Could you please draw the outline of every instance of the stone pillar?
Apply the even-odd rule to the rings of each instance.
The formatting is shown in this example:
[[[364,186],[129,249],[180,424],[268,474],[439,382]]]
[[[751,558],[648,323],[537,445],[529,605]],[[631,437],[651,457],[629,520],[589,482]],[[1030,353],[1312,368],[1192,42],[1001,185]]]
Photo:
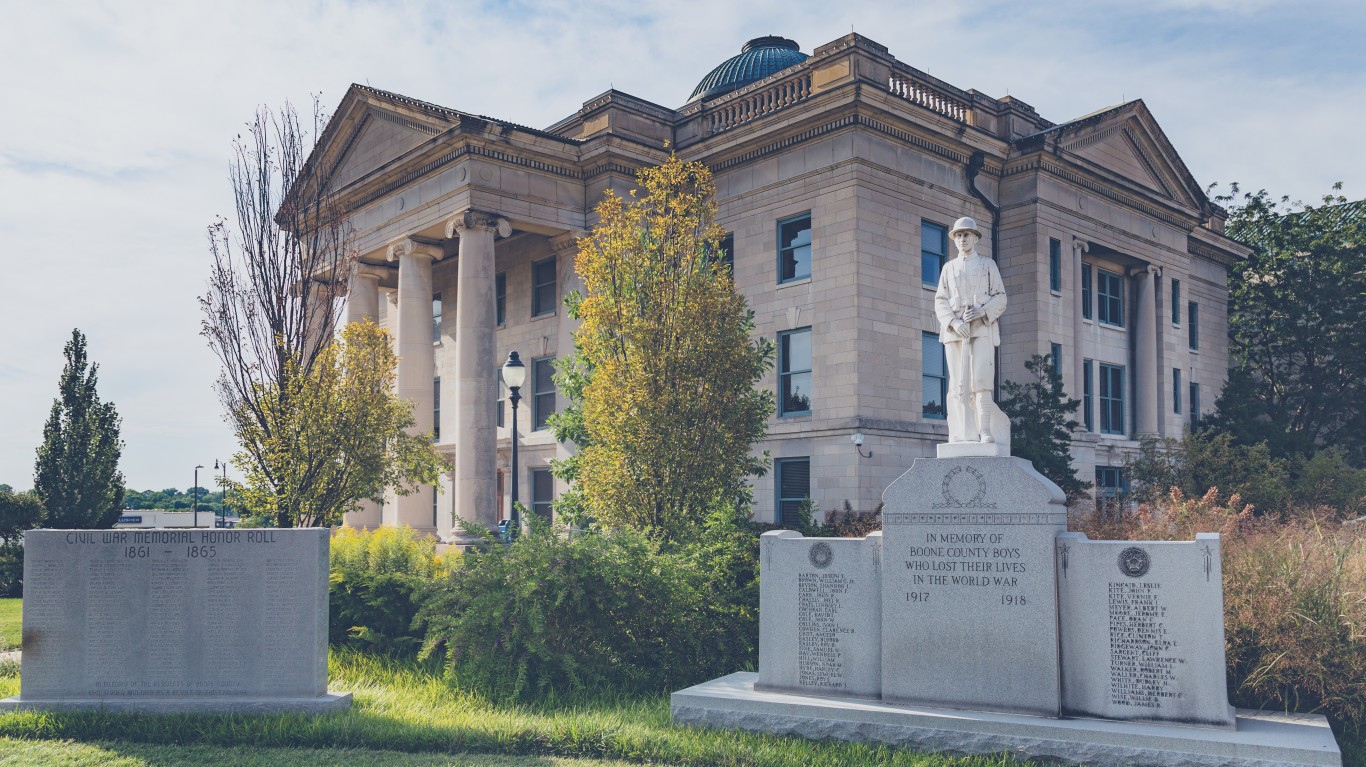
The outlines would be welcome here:
[[[432,263],[444,255],[440,247],[405,238],[389,246],[388,259],[399,263],[396,333],[399,360],[397,373],[398,393],[403,400],[412,403],[414,420],[413,433],[430,432],[433,426],[433,383],[435,368],[432,328]],[[433,517],[433,490],[429,487],[423,487],[410,494],[396,496],[394,523],[407,525],[421,532],[432,534],[436,532]]]
[[[455,515],[462,521],[474,523],[491,529],[496,527],[499,515],[496,496],[496,416],[493,403],[497,400],[498,361],[495,343],[496,320],[494,239],[496,235],[507,236],[511,233],[510,222],[492,214],[467,210],[452,219],[446,225],[446,236],[459,238],[456,309],[455,354],[455,466],[453,477]],[[471,544],[477,541],[453,529],[453,520],[443,520],[440,524],[445,532],[441,539],[460,545]]]
[[[351,276],[348,294],[346,319],[347,323],[355,322],[367,318],[374,322],[379,323],[379,282],[382,276],[377,268],[358,263]]]
[[[557,292],[561,297],[577,289],[582,294],[587,292],[577,271],[575,263],[578,252],[578,240],[587,235],[586,231],[574,229],[551,238],[549,243],[556,257],[557,267]],[[572,354],[574,350],[574,334],[582,322],[568,317],[562,305],[558,305],[557,331],[554,354],[559,358]],[[572,441],[556,442],[556,459],[565,460],[578,450]],[[524,400],[521,409],[525,414],[527,422],[519,427],[518,433],[524,437],[530,430],[530,400]],[[529,506],[529,490],[521,494],[521,500]],[[523,388],[524,397],[529,393],[531,381],[528,376],[528,386]],[[521,488],[530,488],[530,481],[521,481]],[[525,474],[525,461],[521,469]],[[527,359],[532,355],[524,355]]]
[[[1156,435],[1158,431],[1158,406],[1157,345],[1155,291],[1155,279],[1160,269],[1148,264],[1135,272],[1138,279],[1136,323],[1134,336],[1135,352],[1134,358],[1135,368],[1135,435]]]
[[[358,263],[350,277],[346,308],[346,323],[362,321],[367,319],[375,323],[379,323],[379,282],[381,278],[380,271],[375,267]],[[360,529],[374,529],[380,526],[382,521],[382,504],[371,501],[364,500],[357,511],[346,513],[344,522],[345,526]]]
[[[337,294],[337,289],[332,283],[311,278],[307,280],[306,293],[302,296],[305,307],[305,336],[302,348],[303,360],[308,360],[329,340],[326,330],[331,324],[332,313],[334,310],[333,301]],[[304,293],[306,287],[302,284],[297,286],[300,293]]]
[[[1084,361],[1085,353],[1083,347],[1084,330],[1082,297],[1084,284],[1083,280],[1082,257],[1088,250],[1088,243],[1084,240],[1074,238],[1072,242],[1073,260],[1073,290],[1072,315],[1073,337],[1072,362],[1072,386],[1065,391],[1068,397],[1080,400],[1084,395]],[[1081,428],[1085,429],[1084,422]]]

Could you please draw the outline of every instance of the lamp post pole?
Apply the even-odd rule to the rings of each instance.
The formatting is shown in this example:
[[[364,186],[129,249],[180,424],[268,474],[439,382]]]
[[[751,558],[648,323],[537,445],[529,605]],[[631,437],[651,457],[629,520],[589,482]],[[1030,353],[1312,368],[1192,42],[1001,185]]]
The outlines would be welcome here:
[[[227,466],[226,461],[220,461],[216,458],[214,467],[216,471],[221,467],[222,475],[221,488],[222,496],[215,526],[217,528],[223,528],[225,523],[227,483],[226,474]]]
[[[193,507],[193,526],[197,528],[198,526],[197,520],[198,508],[198,471],[203,468],[202,464],[195,467],[194,480],[194,485],[193,492],[194,496]]]
[[[521,522],[518,507],[518,453],[517,416],[518,404],[521,398],[520,389],[527,373],[517,351],[512,351],[502,368],[502,378],[510,393],[509,397],[512,406],[511,427],[511,510],[509,518],[510,537],[521,533]]]

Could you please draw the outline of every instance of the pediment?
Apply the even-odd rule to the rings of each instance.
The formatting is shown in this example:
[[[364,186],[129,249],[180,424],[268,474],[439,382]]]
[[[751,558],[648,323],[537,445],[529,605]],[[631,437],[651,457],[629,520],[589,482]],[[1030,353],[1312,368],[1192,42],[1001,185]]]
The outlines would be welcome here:
[[[1154,196],[1181,207],[1202,210],[1209,204],[1207,198],[1144,103],[1138,100],[1057,126],[1046,132],[1058,134],[1042,142],[1062,156],[1096,173],[1125,182]]]
[[[340,150],[331,179],[332,188],[340,190],[429,140],[441,130],[371,105],[359,119]]]

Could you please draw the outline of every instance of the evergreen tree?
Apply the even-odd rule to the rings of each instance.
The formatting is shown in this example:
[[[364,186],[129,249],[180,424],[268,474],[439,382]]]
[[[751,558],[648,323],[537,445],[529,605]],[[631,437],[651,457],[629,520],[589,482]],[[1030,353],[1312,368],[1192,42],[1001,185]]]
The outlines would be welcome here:
[[[59,383],[60,395],[54,402],[44,430],[44,442],[38,449],[35,470],[35,491],[47,513],[46,527],[55,528],[111,528],[120,516],[125,488],[123,475],[117,468],[123,444],[120,438],[121,420],[112,403],[102,403],[96,391],[98,365],[88,363],[85,336],[76,328],[64,352],[67,361]]]
[[[1068,399],[1064,393],[1062,381],[1050,355],[1035,355],[1024,364],[1035,379],[1023,384],[1011,381],[1003,382],[1000,406],[1011,420],[1011,453],[1032,462],[1035,469],[1059,486],[1067,495],[1069,504],[1083,497],[1092,484],[1079,479],[1071,465],[1070,432],[1078,427],[1078,423],[1068,416],[1080,406],[1080,399]]]
[[[700,534],[710,510],[718,504],[736,504],[746,476],[763,472],[764,461],[751,455],[752,445],[763,437],[773,408],[772,393],[754,388],[771,364],[771,343],[753,340],[754,320],[720,259],[722,231],[715,223],[714,185],[707,167],[670,156],[663,165],[642,170],[628,199],[609,193],[596,210],[600,223],[582,243],[576,264],[587,293],[568,302],[583,323],[576,334],[576,356],[561,366],[559,381],[574,403],[557,425],[557,435],[573,439],[581,450],[567,469],[579,489],[570,502],[602,523],[646,529],[663,540],[688,540]]]

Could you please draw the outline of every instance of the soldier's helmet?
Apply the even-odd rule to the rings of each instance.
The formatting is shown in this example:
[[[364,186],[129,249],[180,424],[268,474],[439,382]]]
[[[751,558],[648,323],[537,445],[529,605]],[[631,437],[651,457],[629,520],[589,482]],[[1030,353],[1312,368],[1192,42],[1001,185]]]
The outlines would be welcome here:
[[[982,233],[977,227],[975,220],[970,217],[962,217],[957,220],[949,233],[950,238],[959,231],[969,231],[977,235],[980,240]]]

